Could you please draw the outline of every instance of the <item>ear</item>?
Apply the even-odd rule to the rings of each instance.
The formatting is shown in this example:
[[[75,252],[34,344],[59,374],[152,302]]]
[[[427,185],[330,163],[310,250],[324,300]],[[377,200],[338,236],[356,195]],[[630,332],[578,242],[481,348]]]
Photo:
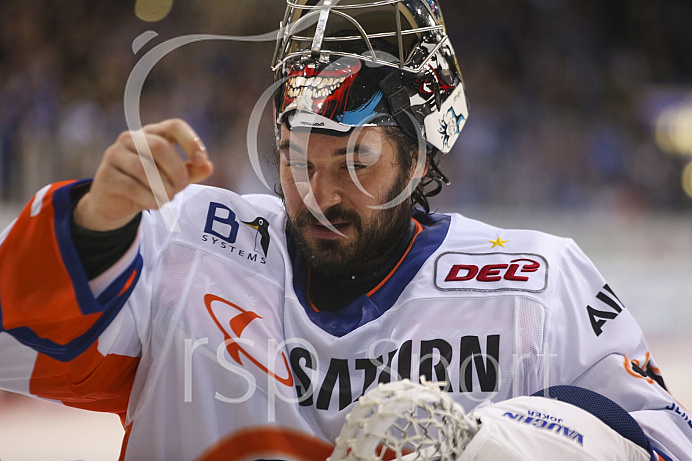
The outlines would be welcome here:
[[[412,179],[421,179],[425,177],[428,172],[429,168],[429,158],[426,154],[425,164],[423,168],[419,171],[417,171],[417,159],[415,158],[413,159],[412,170]]]

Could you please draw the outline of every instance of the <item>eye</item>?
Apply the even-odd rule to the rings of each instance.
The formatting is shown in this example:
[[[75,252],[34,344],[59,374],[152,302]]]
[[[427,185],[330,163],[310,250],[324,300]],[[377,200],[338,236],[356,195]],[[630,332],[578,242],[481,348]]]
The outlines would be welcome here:
[[[365,169],[374,166],[379,160],[381,155],[380,151],[361,147],[361,148],[355,150],[347,153],[346,160],[349,169],[356,171]]]
[[[283,165],[291,169],[295,169],[297,170],[304,169],[308,168],[307,161],[303,156],[291,155],[290,154],[283,157],[282,162],[283,160]]]
[[[288,167],[292,169],[303,170],[308,168],[308,166],[306,162],[302,161],[290,160],[292,161],[287,161],[286,164]]]
[[[358,170],[362,170],[368,168],[368,165],[367,165],[360,163],[353,163],[349,165],[348,164],[348,168],[358,171]]]

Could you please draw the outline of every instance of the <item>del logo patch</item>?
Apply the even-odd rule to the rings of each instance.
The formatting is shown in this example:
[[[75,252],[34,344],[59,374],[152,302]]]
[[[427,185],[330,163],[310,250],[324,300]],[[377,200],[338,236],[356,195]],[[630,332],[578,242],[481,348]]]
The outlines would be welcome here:
[[[541,292],[547,287],[548,263],[542,256],[535,254],[493,253],[480,254],[449,252],[439,256],[436,262],[435,271],[435,286],[444,291],[477,291],[481,292],[508,291]]]

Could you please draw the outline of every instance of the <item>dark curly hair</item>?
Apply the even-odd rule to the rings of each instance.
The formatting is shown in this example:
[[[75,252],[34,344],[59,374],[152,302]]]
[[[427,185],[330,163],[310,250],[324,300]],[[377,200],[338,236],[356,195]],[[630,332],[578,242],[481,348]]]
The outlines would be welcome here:
[[[430,207],[427,199],[440,193],[444,185],[449,185],[449,180],[439,168],[439,159],[440,151],[432,146],[426,145],[426,156],[428,163],[428,170],[411,195],[412,201],[412,206],[417,207],[427,214],[430,213]],[[417,140],[409,135],[400,128],[395,126],[381,127],[385,135],[395,146],[401,161],[408,171],[413,167],[413,160],[418,154],[419,144]]]

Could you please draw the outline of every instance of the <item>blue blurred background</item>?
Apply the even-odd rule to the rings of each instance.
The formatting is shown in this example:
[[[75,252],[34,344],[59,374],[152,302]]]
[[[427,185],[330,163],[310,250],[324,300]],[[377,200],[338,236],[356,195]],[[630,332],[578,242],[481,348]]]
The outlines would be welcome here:
[[[637,211],[656,210],[690,211],[692,200],[683,190],[681,177],[684,166],[691,160],[692,151],[681,154],[655,138],[657,119],[668,109],[692,103],[692,35],[688,26],[692,17],[692,3],[687,0],[646,1],[642,0],[469,0],[441,2],[448,28],[464,77],[472,112],[458,144],[443,164],[453,183],[436,201],[439,207],[525,206],[562,209],[608,208]],[[135,15],[135,2],[110,0],[35,1],[4,0],[0,5],[0,199],[24,203],[36,189],[52,180],[91,176],[104,148],[126,127],[123,114],[123,87],[134,64],[147,50],[169,38],[194,33],[245,35],[272,32],[282,18],[284,6],[281,0],[223,1],[176,1],[166,16],[157,22],[145,22]],[[145,123],[173,116],[185,118],[201,133],[219,167],[210,183],[244,192],[259,187],[248,167],[245,138],[248,116],[262,91],[271,84],[270,64],[273,42],[253,44],[216,41],[187,45],[170,54],[154,68],[143,93],[142,115]],[[135,55],[132,51],[132,39],[150,28],[160,34]],[[150,10],[173,1],[139,1],[140,16]],[[271,128],[266,126],[264,151],[271,149]]]

